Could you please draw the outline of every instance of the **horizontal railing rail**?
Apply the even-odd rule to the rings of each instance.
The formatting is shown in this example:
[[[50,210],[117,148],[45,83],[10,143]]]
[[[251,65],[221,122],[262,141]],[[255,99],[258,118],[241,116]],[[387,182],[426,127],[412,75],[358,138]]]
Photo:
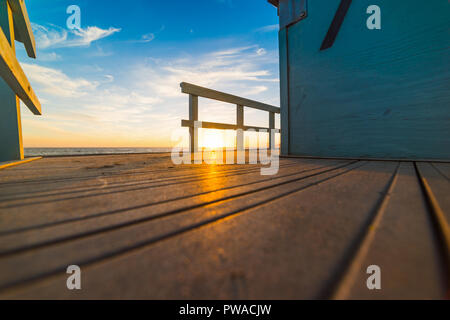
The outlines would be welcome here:
[[[236,105],[236,124],[229,124],[210,122],[201,122],[201,128],[209,129],[230,130],[237,130],[237,142],[236,144],[238,152],[244,150],[244,131],[264,131],[269,132],[270,136],[269,141],[269,149],[275,148],[275,133],[281,133],[281,130],[275,128],[275,114],[280,114],[280,108],[275,106],[244,98],[214,90],[184,82],[180,84],[182,92],[189,95],[189,120],[182,120],[181,125],[189,128],[190,136],[190,150],[193,154],[198,151],[198,126],[195,124],[198,123],[198,98],[201,97],[219,101]],[[269,112],[269,127],[264,127],[248,126],[244,125],[244,108],[246,107]]]

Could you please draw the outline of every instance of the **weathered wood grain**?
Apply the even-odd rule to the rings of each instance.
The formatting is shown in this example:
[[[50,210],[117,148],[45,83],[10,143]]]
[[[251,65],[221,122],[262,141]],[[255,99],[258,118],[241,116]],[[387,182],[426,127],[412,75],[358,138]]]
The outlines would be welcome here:
[[[419,172],[422,178],[426,179],[431,191],[435,197],[437,201],[439,206],[444,213],[447,220],[447,225],[450,221],[450,181],[443,176],[432,164],[428,163],[418,163],[417,166]]]
[[[14,205],[0,208],[0,229],[1,233],[71,221],[79,219],[85,219],[95,216],[101,216],[149,207],[155,215],[163,213],[167,210],[167,206],[171,206],[172,210],[198,205],[206,202],[205,198],[209,196],[210,201],[219,201],[223,196],[237,195],[245,191],[257,190],[275,184],[274,179],[279,179],[276,183],[280,183],[296,179],[295,175],[301,175],[304,170],[312,169],[316,166],[306,164],[305,166],[290,168],[285,177],[281,171],[279,178],[267,179],[262,179],[259,171],[253,172],[254,178],[249,178],[241,174],[224,178],[219,175],[215,180],[213,174],[207,179],[195,182],[175,183],[165,186],[161,184],[157,189],[150,186],[141,186],[128,189],[111,191],[103,193],[95,192],[82,196],[66,197],[59,200],[45,201],[39,201],[35,204]]]
[[[373,238],[363,259],[358,260],[362,268],[366,263],[382,265],[384,292],[375,295],[364,291],[365,275],[357,272],[347,298],[441,298],[445,289],[446,266],[442,258],[437,233],[432,224],[426,196],[420,188],[413,163],[383,162],[305,159],[282,159],[279,173],[272,177],[260,176],[260,165],[232,166],[183,166],[172,169],[168,155],[124,155],[116,156],[51,158],[0,171],[0,195],[11,188],[15,190],[0,198],[0,294],[0,298],[86,298],[203,299],[277,299],[330,298],[331,289],[338,285],[370,233]],[[440,164],[418,163],[416,173],[427,178],[440,202],[446,189],[447,178],[436,169]],[[80,264],[83,274],[83,291],[76,293],[65,290],[67,265]],[[101,188],[97,177],[104,177],[109,184]],[[41,190],[36,190],[40,179],[44,179]]]
[[[203,198],[200,206],[188,208],[164,215],[158,219],[146,219],[130,225],[126,224],[122,227],[106,231],[70,241],[58,243],[30,251],[6,256],[0,259],[0,264],[5,272],[0,275],[0,288],[22,281],[29,280],[41,276],[51,274],[63,269],[67,263],[81,265],[121,253],[165,238],[227,217],[299,190],[310,187],[348,172],[351,168],[344,167],[339,169],[333,169],[304,175],[288,182],[266,186],[258,192],[251,190],[246,192],[242,189],[239,195],[218,202],[208,203],[208,195]],[[167,208],[173,202],[169,202],[162,212],[169,213],[174,210]],[[147,214],[153,215],[155,210],[151,208]],[[126,216],[133,214],[129,209]],[[117,216],[119,220],[125,216]]]
[[[450,180],[450,163],[433,163],[434,168],[448,180]]]
[[[400,168],[397,179],[390,194],[387,195],[385,206],[381,207],[378,213],[380,220],[374,223],[361,245],[359,255],[353,259],[354,268],[346,282],[340,284],[340,299],[410,299],[417,300],[442,299],[446,294],[445,270],[443,266],[439,244],[428,209],[425,197],[421,189],[420,183],[412,163],[403,163]],[[366,283],[369,276],[366,272],[370,265],[376,265],[381,268],[382,290],[368,290]]]
[[[242,201],[250,205],[255,197],[245,197],[229,203],[224,203],[199,211],[197,215],[192,212],[172,218],[178,222],[158,221],[158,231],[155,224],[140,224],[141,231],[128,232],[137,237],[163,231],[165,223],[175,223],[179,229],[185,222],[191,226],[190,231],[157,243],[84,268],[85,289],[80,297],[110,296],[99,283],[112,283],[121,288],[120,297],[181,298],[185,297],[196,298],[301,298],[317,296],[353,241],[357,240],[357,234],[366,221],[393,173],[396,164],[373,163],[350,171],[343,169],[300,182],[292,189],[283,188],[287,195],[276,194],[274,189],[257,196],[260,204],[244,209]],[[105,253],[105,249],[118,241],[127,242],[120,236],[112,238],[96,237],[94,246],[83,244],[83,250],[77,250],[75,242],[66,243],[65,249],[46,248],[41,256],[36,252],[0,260],[6,266],[33,264],[33,268],[18,270],[14,276],[20,279],[27,275],[49,269],[49,263],[56,270],[74,259],[74,255],[87,255],[89,251]],[[65,275],[56,276],[32,285],[16,292],[20,296],[40,291],[41,295],[65,297],[71,293],[58,289],[58,284]],[[209,223],[200,228],[199,220],[219,214],[232,209],[237,213]],[[56,260],[51,261],[43,256],[58,256],[61,266],[56,269]],[[356,197],[365,201],[353,201]]]
[[[251,195],[268,188],[286,184],[321,172],[332,170],[337,165],[321,167],[307,166],[303,169],[295,168],[295,172],[292,171],[280,174],[277,178],[269,179],[255,179],[250,176],[241,176],[237,178],[228,178],[230,185],[224,184],[224,181],[211,178],[208,183],[212,188],[198,189],[186,184],[185,188],[195,193],[177,198],[177,192],[172,189],[167,190],[163,188],[152,191],[154,193],[160,193],[164,194],[163,200],[138,206],[133,206],[127,209],[119,209],[108,211],[101,207],[94,207],[93,213],[88,216],[72,216],[72,218],[56,222],[52,220],[44,222],[40,225],[32,225],[22,231],[10,231],[0,236],[0,254],[7,252],[20,250],[59,240],[71,238],[137,223],[142,221],[155,219],[198,207],[202,207],[222,201],[237,198],[244,194]],[[26,217],[22,217],[23,221],[33,220],[31,214]]]
[[[50,194],[55,192],[59,194],[78,190],[101,189],[119,186],[123,187],[148,183],[167,181],[205,178],[214,174],[237,174],[261,169],[259,165],[248,165],[244,167],[235,165],[223,165],[212,167],[192,166],[188,165],[174,166],[170,160],[170,156],[159,157],[155,160],[148,156],[129,156],[126,162],[127,157],[100,157],[77,157],[81,160],[68,161],[64,166],[52,159],[45,159],[43,163],[25,167],[19,167],[5,171],[0,177],[0,203],[12,199],[32,198],[34,196]],[[280,160],[280,167],[293,165],[292,161],[286,160]]]
[[[141,174],[134,173],[130,175],[125,172],[119,175],[108,176],[104,175],[78,181],[65,181],[61,185],[55,186],[55,182],[47,183],[43,182],[38,191],[30,185],[26,186],[22,185],[14,187],[10,185],[4,188],[4,194],[0,198],[0,207],[10,206],[19,200],[21,204],[24,204],[23,200],[40,201],[48,201],[51,196],[66,196],[83,194],[92,195],[98,192],[103,193],[118,189],[118,190],[123,191],[134,188],[154,187],[189,182],[204,180],[210,178],[213,174],[215,178],[244,174],[249,174],[257,172],[262,169],[258,166],[255,167],[226,169],[212,170],[208,172],[194,170],[190,170],[188,175],[186,171],[180,170],[179,174],[165,170],[156,174],[150,170],[148,174],[139,173]],[[299,164],[280,164],[282,169],[292,167]]]

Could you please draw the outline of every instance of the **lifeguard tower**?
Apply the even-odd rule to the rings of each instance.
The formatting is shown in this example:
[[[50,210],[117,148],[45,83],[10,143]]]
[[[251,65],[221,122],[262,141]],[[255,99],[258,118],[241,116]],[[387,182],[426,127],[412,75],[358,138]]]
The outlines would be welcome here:
[[[20,100],[36,115],[41,115],[41,105],[17,59],[15,53],[15,41],[22,42],[25,46],[28,56],[32,58],[36,58],[36,46],[24,0],[0,0],[0,77],[0,98],[1,102],[0,113],[0,162],[20,161],[24,159],[21,124],[20,105]]]
[[[205,129],[236,130],[236,151],[245,151],[244,131],[271,132],[270,154],[279,155],[273,136],[281,131],[284,153],[296,157],[282,157],[276,162],[279,170],[271,176],[262,175],[264,164],[232,164],[174,165],[170,154],[134,154],[55,157],[0,171],[0,299],[63,299],[248,300],[370,300],[387,299],[440,300],[450,297],[450,158],[448,29],[450,16],[448,0],[419,1],[367,0],[352,1],[326,0],[296,1],[270,1],[278,6],[281,19],[281,92],[282,108],[188,83],[181,83],[181,91],[189,97],[189,119],[180,123],[190,131],[190,151],[196,156],[203,148],[198,142],[199,110],[204,99],[219,101],[235,112],[234,123],[200,122]],[[37,114],[37,103],[14,56],[10,43],[0,32],[1,75],[6,80],[1,118],[19,134],[16,94]],[[23,2],[3,0],[3,29],[27,20],[24,7],[8,7]],[[381,10],[381,29],[367,30],[367,7],[376,3]],[[244,115],[248,108],[266,112],[266,127],[254,127]],[[19,140],[11,138],[1,151],[17,150]],[[283,125],[277,129],[275,118],[281,112]],[[9,133],[2,122],[2,139]],[[30,41],[31,31],[19,38]],[[381,158],[388,161],[371,161],[363,158]]]
[[[407,2],[386,0],[313,0],[268,0],[279,9],[280,23],[279,39],[280,53],[282,152],[284,155],[368,159],[424,160],[450,160],[450,62],[449,45],[450,6],[447,0],[424,1],[412,0]],[[372,19],[377,19],[375,27],[371,26]]]

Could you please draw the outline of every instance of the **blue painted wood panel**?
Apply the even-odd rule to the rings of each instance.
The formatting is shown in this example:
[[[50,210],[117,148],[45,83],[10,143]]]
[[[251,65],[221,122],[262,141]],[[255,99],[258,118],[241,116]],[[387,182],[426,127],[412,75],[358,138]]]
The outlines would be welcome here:
[[[341,0],[309,0],[308,5],[308,14],[307,18],[289,27],[287,37],[282,37],[286,32],[280,31],[281,75],[287,73],[287,77],[281,77],[282,97],[282,113],[288,111],[289,122],[287,128],[283,127],[283,142],[289,140],[289,153],[296,155],[338,157],[412,159],[450,159],[450,5],[448,0],[437,0],[423,1],[361,0],[353,1],[334,44],[331,48],[323,51],[319,50]],[[369,30],[366,25],[367,17],[367,7],[374,4],[381,8],[382,30]],[[283,53],[283,47],[288,47],[288,54]],[[288,86],[289,90],[288,99],[284,96]]]
[[[289,94],[288,83],[289,83],[288,79],[287,62],[288,58],[287,49],[287,28],[282,28],[279,33],[280,60],[280,101],[281,113],[280,118],[281,124],[281,128],[284,128],[285,134],[281,133],[281,153],[284,155],[289,155],[290,151],[289,150],[289,103],[288,98]]]
[[[20,160],[24,159],[23,150],[21,125],[20,102],[15,94],[7,83],[0,77],[0,162],[16,160]],[[9,6],[7,1],[0,1],[0,27],[15,51],[14,37],[14,33],[10,24],[11,20],[11,12],[8,8]]]

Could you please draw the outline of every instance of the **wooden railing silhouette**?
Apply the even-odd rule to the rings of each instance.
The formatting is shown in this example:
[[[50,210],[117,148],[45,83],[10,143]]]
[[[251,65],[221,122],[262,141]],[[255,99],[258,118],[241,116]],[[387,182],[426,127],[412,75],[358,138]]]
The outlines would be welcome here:
[[[236,147],[237,151],[241,151],[245,150],[244,139],[244,131],[251,131],[268,132],[270,136],[269,139],[269,150],[275,149],[275,133],[281,133],[281,130],[275,128],[275,115],[280,113],[281,108],[252,100],[221,92],[184,82],[180,83],[182,93],[189,94],[189,120],[182,120],[182,127],[188,127],[190,135],[190,153],[198,153],[198,126],[195,125],[198,123],[198,98],[201,97],[228,103],[236,105],[236,124],[228,124],[209,122],[201,122],[201,128],[208,129],[233,130],[237,130],[237,136]],[[269,128],[244,125],[244,108],[246,107],[269,112]]]

